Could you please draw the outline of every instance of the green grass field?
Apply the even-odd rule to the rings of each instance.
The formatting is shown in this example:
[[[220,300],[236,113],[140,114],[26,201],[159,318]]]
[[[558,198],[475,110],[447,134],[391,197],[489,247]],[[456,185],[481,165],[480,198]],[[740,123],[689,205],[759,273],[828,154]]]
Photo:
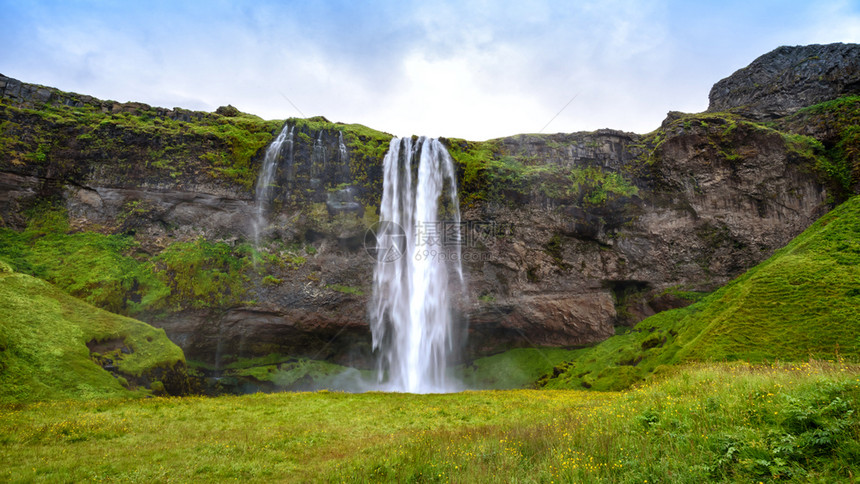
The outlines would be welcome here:
[[[686,366],[647,386],[621,393],[560,390],[483,391],[441,395],[314,393],[257,394],[238,397],[80,400],[0,407],[0,480],[7,482],[225,482],[775,482],[850,482],[860,471],[860,368],[843,363],[812,362],[795,364],[753,366],[736,364]]]

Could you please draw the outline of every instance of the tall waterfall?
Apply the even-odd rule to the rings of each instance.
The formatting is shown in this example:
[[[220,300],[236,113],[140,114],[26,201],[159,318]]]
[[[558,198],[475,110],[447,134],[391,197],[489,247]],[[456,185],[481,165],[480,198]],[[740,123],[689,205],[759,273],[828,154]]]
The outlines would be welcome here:
[[[373,291],[369,309],[374,350],[380,350],[379,383],[384,390],[418,393],[456,391],[456,383],[447,376],[446,367],[453,355],[455,345],[450,302],[449,274],[455,277],[462,288],[463,276],[460,260],[461,240],[459,207],[453,162],[439,140],[422,138],[413,143],[411,138],[393,138],[383,163],[384,183],[380,211],[381,229],[377,235],[377,259],[374,276]],[[416,159],[418,163],[416,180],[413,165]]]
[[[261,230],[266,224],[266,217],[272,194],[272,188],[277,170],[278,162],[281,156],[282,147],[286,144],[289,156],[288,162],[292,162],[293,138],[293,129],[285,124],[282,130],[273,142],[268,146],[264,156],[264,160],[257,181],[255,195],[255,218],[252,224],[254,235],[255,245],[259,246],[259,239]]]

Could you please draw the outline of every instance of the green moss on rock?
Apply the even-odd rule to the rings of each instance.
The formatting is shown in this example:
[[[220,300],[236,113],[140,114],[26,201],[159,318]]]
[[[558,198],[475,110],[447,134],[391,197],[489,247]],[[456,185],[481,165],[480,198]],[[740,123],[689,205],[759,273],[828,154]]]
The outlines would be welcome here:
[[[12,169],[23,164],[35,164],[63,179],[74,180],[80,178],[86,170],[84,164],[99,164],[108,159],[106,174],[114,173],[121,182],[145,176],[152,180],[160,178],[170,180],[209,177],[213,182],[236,183],[250,191],[257,176],[258,166],[253,162],[273,138],[283,121],[274,120],[268,121],[245,113],[223,116],[217,114],[155,108],[139,103],[121,104],[97,100],[72,106],[57,102],[44,105],[37,109],[18,106],[5,98],[0,101],[0,144],[8,156],[0,162],[0,168]]]
[[[223,242],[212,242],[202,239],[174,242],[156,254],[139,254],[139,243],[129,236],[84,232],[70,233],[64,210],[48,206],[33,212],[27,228],[21,232],[0,227],[0,255],[15,270],[45,279],[71,294],[103,309],[127,315],[157,315],[163,312],[194,308],[228,307],[239,303],[246,294],[246,283],[253,270],[254,250],[249,244],[229,245]],[[288,263],[297,264],[301,261],[295,256]]]
[[[163,284],[171,289],[166,298],[166,307],[175,311],[185,308],[229,307],[241,301],[245,293],[246,270],[250,269],[251,253],[253,249],[249,246],[241,246],[235,249],[224,243],[212,242],[199,238],[189,242],[179,242],[172,244],[153,258],[149,267]]]
[[[67,294],[46,282],[24,274],[4,272],[0,274],[0,403],[10,403],[49,399],[119,397],[136,395],[127,390],[121,381],[94,361],[86,343],[117,339],[128,350],[113,362],[116,372],[125,378],[136,380],[177,372],[184,374],[185,361],[182,351],[168,339],[163,330],[154,328],[142,322],[110,313],[87,304]]]
[[[814,135],[820,142],[818,148],[824,154],[817,168],[841,201],[852,194],[860,193],[860,96],[847,96],[841,98],[821,103],[801,109],[790,116],[775,123],[779,129],[790,131],[799,135]]]

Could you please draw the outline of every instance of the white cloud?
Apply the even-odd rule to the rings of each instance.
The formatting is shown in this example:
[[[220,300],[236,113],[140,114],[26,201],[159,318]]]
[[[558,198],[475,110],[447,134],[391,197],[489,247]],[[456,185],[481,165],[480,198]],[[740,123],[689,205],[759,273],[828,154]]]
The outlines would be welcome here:
[[[856,3],[847,0],[821,5],[813,9],[810,25],[804,36],[811,42],[820,43],[845,42],[860,42],[860,14]]]

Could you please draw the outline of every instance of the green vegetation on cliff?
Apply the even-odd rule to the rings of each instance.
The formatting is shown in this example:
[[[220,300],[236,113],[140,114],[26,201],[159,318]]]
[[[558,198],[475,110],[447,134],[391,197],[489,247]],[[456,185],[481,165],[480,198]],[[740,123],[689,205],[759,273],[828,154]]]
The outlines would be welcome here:
[[[325,131],[329,136],[336,137],[339,133],[343,135],[343,140],[348,152],[351,183],[361,188],[357,198],[366,206],[378,206],[382,195],[382,162],[389,147],[393,135],[372,129],[360,124],[348,124],[331,122],[320,116],[309,118],[291,118],[287,120],[288,124],[295,127],[297,140],[309,146],[313,145],[314,141],[311,137]]]
[[[460,183],[459,191],[462,203],[467,206],[481,201],[498,202],[516,205],[518,200],[537,195],[585,207],[603,206],[609,201],[623,197],[630,197],[638,194],[638,190],[625,175],[597,165],[562,166],[546,160],[540,161],[515,153],[508,153],[497,140],[474,142],[453,138],[443,140],[458,168]]]
[[[860,105],[850,103],[851,97],[844,100],[825,103],[801,110],[795,115],[773,122],[758,122],[734,113],[710,112],[689,114],[673,112],[660,128],[643,136],[634,147],[643,151],[638,157],[641,163],[629,165],[627,169],[639,176],[653,179],[659,187],[666,174],[660,173],[669,145],[674,156],[690,156],[709,166],[717,160],[723,160],[733,165],[744,164],[766,152],[781,149],[791,164],[796,164],[828,188],[828,202],[835,204],[845,200],[855,192],[852,187],[851,167],[847,160],[851,153],[860,153],[860,137],[851,137],[850,123],[855,119],[860,119]],[[829,132],[844,130],[838,142],[832,141]],[[810,112],[818,113],[824,120],[811,117]],[[846,109],[841,115],[836,107]],[[768,186],[761,186],[766,193]],[[852,176],[859,181],[858,175]]]
[[[803,133],[812,133],[821,139],[821,143],[825,156],[819,170],[827,174],[832,181],[832,187],[840,197],[844,198],[857,191],[853,188],[860,183],[860,96],[848,96],[804,108],[777,123],[783,129]]]
[[[541,382],[546,388],[591,388],[601,390],[620,390],[661,371],[669,365],[691,360],[704,361],[741,360],[756,362],[769,361],[800,361],[810,358],[829,358],[844,357],[854,360],[860,356],[860,274],[856,269],[860,263],[860,195],[844,203],[823,217],[773,256],[717,291],[686,308],[663,312],[644,320],[629,332],[612,337],[592,348],[577,350],[571,359],[559,366],[552,376],[544,377]]]
[[[93,232],[71,232],[65,211],[47,206],[42,206],[32,212],[27,228],[21,232],[0,227],[0,257],[8,261],[17,271],[47,280],[70,294],[111,312],[133,314],[143,307],[153,306],[167,295],[168,288],[146,268],[146,264],[130,256],[138,246],[132,237],[121,235],[109,235]]]
[[[233,248],[224,243],[215,243],[199,238],[188,242],[175,242],[167,247],[148,262],[147,269],[170,290],[166,298],[166,308],[174,310],[189,308],[227,307],[240,303],[245,294],[245,283],[248,278],[247,272],[251,270],[254,251],[252,247],[246,244]]]
[[[0,168],[12,169],[23,164],[41,165],[54,176],[65,179],[75,179],[88,169],[83,165],[111,160],[105,170],[118,178],[133,179],[146,171],[151,179],[199,179],[203,176],[238,184],[250,191],[257,176],[258,168],[251,161],[271,140],[284,121],[268,120],[244,113],[234,116],[178,110],[174,112],[137,103],[120,104],[94,100],[76,105],[58,103],[46,104],[38,109],[17,107],[4,98],[0,103],[0,148],[7,156],[0,164]]]
[[[756,146],[748,142],[755,136],[760,137],[760,143],[767,143],[767,137],[780,136],[789,155],[807,166],[808,171],[816,176],[821,183],[829,188],[831,202],[838,203],[859,192],[854,188],[860,180],[860,96],[849,96],[803,108],[789,116],[778,120],[764,123],[752,120],[735,113],[721,112],[710,112],[689,114],[679,113],[670,113],[670,118],[658,129],[644,136],[636,147],[643,150],[645,154],[641,158],[646,166],[661,162],[661,147],[669,140],[685,142],[682,135],[697,134],[701,136],[699,148],[730,162],[741,161],[745,156],[757,156]]]
[[[53,93],[51,103],[41,103],[0,98],[0,151],[6,155],[0,162],[0,170],[49,176],[61,185],[70,182],[82,182],[95,168],[99,178],[119,186],[207,184],[215,183],[251,192],[258,175],[263,152],[284,125],[284,120],[265,120],[230,107],[220,108],[214,113],[152,107],[141,103],[119,103],[99,100],[44,87]],[[353,185],[363,188],[356,196],[368,205],[376,205],[381,194],[381,163],[392,136],[359,124],[332,123],[321,116],[307,119],[291,118],[285,122],[296,128],[296,140],[310,152],[316,135],[324,131],[334,140],[341,132],[349,153],[349,173]]]
[[[287,123],[296,127],[299,132],[312,133],[318,133],[323,130],[333,133],[340,132],[344,133],[344,141],[351,153],[360,155],[365,158],[382,160],[389,147],[393,135],[370,128],[360,124],[348,124],[328,121],[325,117],[318,116],[310,118],[288,118]]]
[[[87,304],[65,293],[44,281],[12,271],[11,267],[0,260],[0,404],[50,399],[119,397],[135,395],[128,389],[136,379],[155,380],[170,372],[184,373],[184,357],[182,351],[168,339],[163,330],[154,328],[142,322],[110,313]],[[98,347],[100,342],[105,346],[98,358],[111,359],[115,376],[97,364],[87,345]]]
[[[173,242],[155,254],[142,253],[139,243],[129,235],[113,235],[87,231],[75,232],[70,229],[65,211],[46,205],[33,210],[27,228],[21,232],[0,227],[0,255],[17,271],[47,280],[70,294],[109,311],[127,315],[158,314],[165,310],[175,311],[190,308],[227,307],[241,302],[245,295],[245,283],[253,272],[253,259],[258,256],[248,243],[232,247],[222,242],[210,242],[203,239]]]

